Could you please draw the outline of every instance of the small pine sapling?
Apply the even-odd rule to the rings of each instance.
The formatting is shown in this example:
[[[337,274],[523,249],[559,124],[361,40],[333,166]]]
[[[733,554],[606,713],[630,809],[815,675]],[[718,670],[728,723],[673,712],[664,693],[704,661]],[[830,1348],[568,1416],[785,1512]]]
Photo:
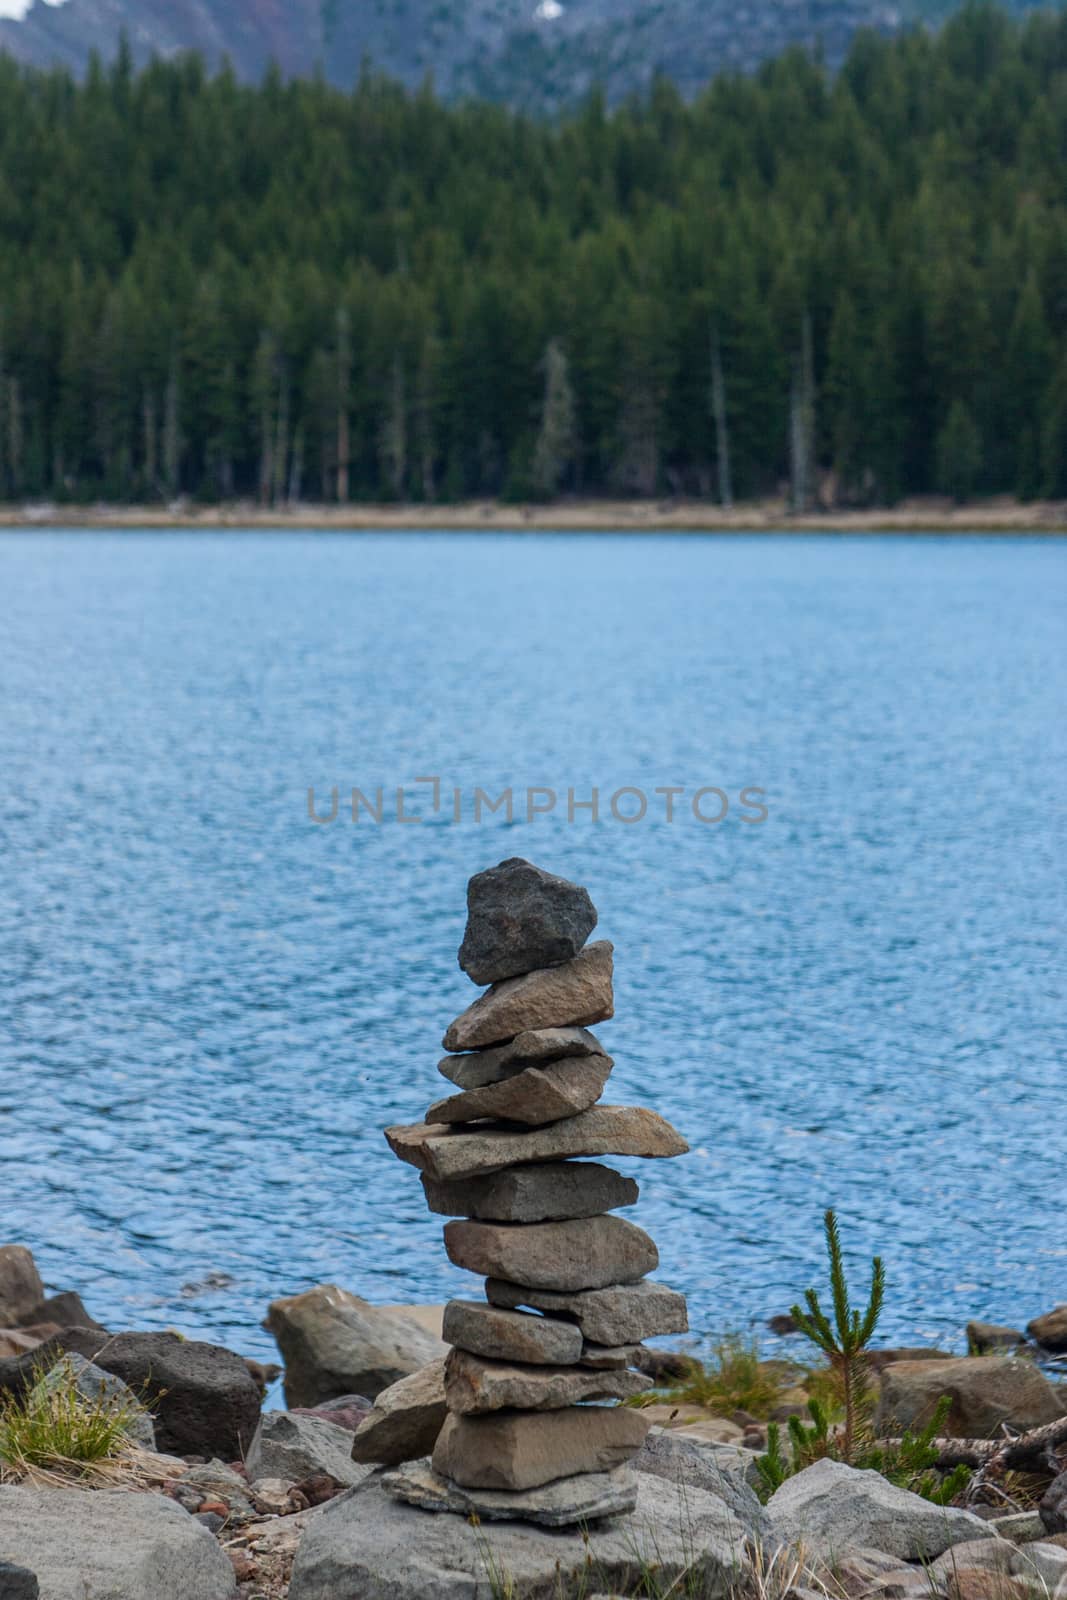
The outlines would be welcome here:
[[[836,1216],[831,1208],[824,1219],[834,1320],[833,1327],[821,1306],[817,1292],[811,1288],[805,1291],[806,1311],[795,1305],[791,1314],[798,1329],[826,1355],[841,1384],[844,1413],[844,1431],[840,1443],[841,1460],[852,1465],[856,1446],[869,1429],[870,1406],[869,1379],[866,1351],[877,1325],[884,1301],[885,1273],[882,1259],[876,1256],[873,1261],[871,1286],[867,1305],[863,1313],[851,1307]]]

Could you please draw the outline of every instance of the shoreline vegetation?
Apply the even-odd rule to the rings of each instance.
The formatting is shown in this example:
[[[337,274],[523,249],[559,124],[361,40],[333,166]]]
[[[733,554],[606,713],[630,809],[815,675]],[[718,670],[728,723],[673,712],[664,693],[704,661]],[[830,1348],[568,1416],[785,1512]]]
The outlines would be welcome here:
[[[374,532],[479,532],[803,534],[819,533],[994,534],[1061,535],[1067,533],[1067,501],[1022,501],[1006,496],[958,505],[939,497],[914,497],[889,508],[827,509],[795,514],[784,497],[750,502],[727,508],[701,500],[563,499],[547,503],[515,504],[491,500],[471,500],[451,504],[403,503],[305,503],[284,507],[265,507],[249,500],[207,505],[178,502],[168,505],[61,505],[52,503],[0,506],[0,528],[144,530],[237,529]]]

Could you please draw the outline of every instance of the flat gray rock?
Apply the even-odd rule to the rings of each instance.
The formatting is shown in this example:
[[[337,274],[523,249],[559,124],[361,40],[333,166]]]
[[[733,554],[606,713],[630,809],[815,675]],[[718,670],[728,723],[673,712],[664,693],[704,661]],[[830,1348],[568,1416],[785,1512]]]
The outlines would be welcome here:
[[[521,1225],[488,1223],[464,1220],[448,1222],[443,1229],[448,1259],[463,1269],[485,1276],[550,1290],[572,1292],[637,1282],[658,1266],[658,1250],[650,1236],[634,1224],[610,1214],[586,1219]]]
[[[526,1030],[506,1044],[473,1052],[447,1055],[438,1062],[438,1072],[463,1090],[472,1090],[505,1080],[530,1066],[561,1058],[605,1054],[596,1036],[584,1027]]]
[[[467,1517],[475,1515],[482,1521],[525,1521],[547,1527],[562,1527],[591,1523],[632,1511],[637,1505],[638,1487],[636,1476],[625,1467],[610,1473],[583,1474],[523,1492],[512,1492],[464,1489],[435,1473],[428,1462],[414,1462],[383,1476],[382,1486],[396,1498],[429,1511],[450,1512]]]
[[[655,1112],[642,1108],[600,1104],[570,1119],[531,1130],[490,1125],[474,1128],[434,1124],[396,1125],[385,1130],[386,1141],[397,1156],[433,1178],[443,1180],[467,1179],[522,1164],[549,1162],[570,1157],[612,1154],[650,1158],[667,1158],[687,1153],[689,1146],[677,1131]]]
[[[594,1369],[609,1370],[629,1367],[634,1364],[642,1348],[639,1344],[615,1346],[606,1346],[584,1340],[580,1358],[580,1365]]]
[[[586,889],[545,871],[522,858],[511,858],[470,878],[467,889],[468,921],[458,957],[460,966],[479,986],[570,960],[578,954],[596,925],[598,915]]]
[[[327,1505],[303,1533],[293,1571],[288,1600],[485,1600],[491,1591],[490,1569],[504,1575],[516,1600],[545,1600],[585,1592],[592,1569],[598,1589],[611,1594],[633,1594],[646,1577],[645,1567],[654,1566],[660,1592],[684,1596],[688,1584],[702,1583],[709,1595],[729,1595],[747,1567],[743,1528],[720,1500],[698,1489],[686,1489],[648,1475],[639,1475],[637,1505],[633,1513],[583,1529],[543,1529],[527,1523],[498,1523],[476,1528],[463,1516],[433,1516],[394,1499],[376,1478]]]
[[[674,1483],[713,1494],[726,1503],[752,1537],[762,1541],[768,1532],[767,1516],[751,1481],[756,1454],[736,1447],[715,1445],[680,1436],[662,1428],[652,1428],[630,1465],[637,1473],[648,1473]]]
[[[574,1219],[593,1216],[637,1203],[639,1191],[636,1181],[596,1162],[560,1161],[519,1166],[472,1179],[446,1182],[422,1174],[422,1184],[430,1211],[441,1215],[470,1217],[476,1220],[521,1223]]]
[[[298,1483],[313,1475],[325,1473],[346,1486],[353,1486],[363,1480],[370,1468],[356,1464],[352,1458],[353,1433],[321,1418],[282,1411],[266,1411],[262,1416],[245,1459],[249,1480],[281,1479],[289,1483]]]
[[[786,1481],[771,1498],[766,1509],[771,1535],[785,1545],[802,1542],[812,1554],[827,1557],[855,1548],[873,1548],[906,1561],[933,1560],[952,1546],[976,1539],[997,1537],[992,1526],[967,1510],[937,1505],[891,1484],[876,1472],[859,1470],[825,1458]]]
[[[159,1495],[122,1491],[94,1491],[9,1485],[0,1487],[0,1548],[6,1560],[35,1572],[43,1600],[206,1600],[234,1600],[234,1569],[213,1535],[173,1500]]]
[[[651,1380],[638,1373],[625,1370],[594,1370],[571,1366],[551,1366],[489,1360],[455,1348],[445,1362],[444,1388],[449,1411],[462,1415],[485,1413],[507,1409],[530,1410],[552,1410],[596,1400],[631,1398],[652,1388]]]
[[[526,1030],[591,1025],[613,1016],[613,945],[607,941],[598,941],[562,965],[543,968],[495,983],[450,1025],[442,1039],[443,1049],[455,1052],[472,1050],[509,1041]]]
[[[464,1487],[523,1490],[582,1472],[610,1471],[628,1461],[642,1445],[650,1424],[640,1411],[628,1407],[583,1405],[560,1410],[495,1412],[476,1416],[449,1414],[433,1451],[433,1469]]]
[[[684,1296],[662,1284],[647,1282],[631,1285],[613,1285],[597,1290],[567,1294],[531,1288],[491,1277],[486,1284],[486,1293],[490,1303],[509,1309],[527,1306],[548,1314],[572,1317],[590,1342],[611,1346],[640,1342],[644,1337],[688,1331],[687,1310]]]
[[[313,1407],[345,1395],[367,1395],[372,1399],[387,1387],[448,1353],[444,1345],[411,1317],[370,1303],[334,1285],[320,1285],[299,1295],[272,1302],[265,1324],[277,1343],[285,1363],[284,1390],[289,1407]]]
[[[578,1361],[582,1354],[583,1344],[581,1332],[575,1324],[552,1318],[494,1307],[484,1302],[453,1300],[446,1304],[443,1321],[443,1334],[445,1341],[458,1349],[489,1358],[530,1364],[569,1365]]]
[[[380,1393],[370,1414],[355,1432],[351,1452],[354,1461],[395,1465],[429,1455],[445,1420],[446,1402],[444,1382],[445,1360],[441,1359],[395,1384]]]
[[[567,1057],[540,1065],[531,1066],[501,1082],[448,1097],[432,1104],[425,1115],[428,1123],[464,1123],[487,1119],[501,1119],[533,1126],[542,1126],[576,1115],[594,1105],[602,1093],[613,1066],[612,1058],[603,1054],[578,1057]]]

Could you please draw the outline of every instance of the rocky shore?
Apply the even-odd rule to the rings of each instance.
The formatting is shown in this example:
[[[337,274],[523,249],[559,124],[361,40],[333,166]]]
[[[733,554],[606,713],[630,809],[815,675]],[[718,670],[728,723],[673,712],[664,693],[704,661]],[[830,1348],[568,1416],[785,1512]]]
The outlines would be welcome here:
[[[385,1129],[390,1149],[417,1171],[452,1262],[483,1280],[484,1294],[439,1307],[383,1308],[331,1283],[274,1301],[265,1312],[282,1364],[269,1367],[213,1343],[101,1324],[72,1289],[47,1294],[29,1248],[0,1246],[0,1600],[610,1600],[1067,1600],[1067,1385],[1054,1379],[1067,1345],[1067,1305],[1035,1317],[1024,1330],[971,1322],[967,1352],[872,1347],[885,1279],[876,1260],[867,1312],[850,1310],[833,1212],[826,1219],[833,1303],[828,1317],[812,1289],[776,1330],[808,1341],[807,1359],[760,1361],[755,1349],[723,1344],[713,1366],[644,1341],[687,1332],[685,1296],[654,1278],[659,1253],[648,1233],[615,1213],[638,1202],[638,1183],[591,1156],[681,1157],[686,1140],[652,1110],[600,1103],[615,1064],[590,1029],[613,1016],[612,944],[589,940],[598,916],[586,891],[515,857],[471,879],[460,965],[485,991],[446,1028],[439,1071],[454,1091],[432,1101],[424,1122]],[[286,1409],[262,1408],[268,1386],[281,1377]]]
[[[442,1307],[399,1310],[373,1306],[342,1288],[328,1284],[272,1303],[265,1316],[281,1356],[286,1410],[261,1410],[264,1385],[278,1372],[221,1347],[158,1332],[109,1331],[71,1290],[47,1295],[28,1248],[0,1247],[0,1452],[6,1408],[24,1403],[45,1374],[72,1375],[91,1406],[103,1391],[130,1407],[128,1442],[115,1460],[80,1472],[71,1464],[37,1468],[0,1459],[0,1600],[256,1600],[493,1595],[486,1562],[508,1569],[516,1597],[545,1595],[545,1572],[561,1562],[577,1597],[588,1552],[619,1594],[658,1593],[643,1588],[641,1543],[662,1572],[696,1571],[707,1586],[679,1593],[759,1592],[752,1565],[778,1551],[779,1598],[854,1600],[1039,1600],[1067,1596],[1067,1430],[1035,1471],[995,1479],[963,1506],[942,1507],[838,1462],[822,1461],[798,1473],[761,1506],[755,1464],[766,1444],[768,1419],[651,1394],[638,1415],[651,1428],[630,1464],[638,1487],[628,1532],[599,1508],[594,1477],[586,1515],[588,1546],[579,1532],[495,1519],[491,1500],[480,1509],[481,1527],[399,1503],[382,1486],[392,1466],[428,1461],[447,1413]],[[1035,1359],[1067,1352],[1067,1305],[1034,1318],[1026,1331],[971,1324],[972,1355],[920,1349],[875,1351],[880,1419],[904,1425],[922,1420],[935,1396],[950,1394],[949,1436],[998,1439],[1067,1417],[1067,1387],[1046,1377]],[[808,1391],[803,1368],[779,1361],[762,1364],[781,1383],[774,1418],[801,1410]],[[687,1357],[642,1347],[632,1357],[663,1387],[687,1367]]]

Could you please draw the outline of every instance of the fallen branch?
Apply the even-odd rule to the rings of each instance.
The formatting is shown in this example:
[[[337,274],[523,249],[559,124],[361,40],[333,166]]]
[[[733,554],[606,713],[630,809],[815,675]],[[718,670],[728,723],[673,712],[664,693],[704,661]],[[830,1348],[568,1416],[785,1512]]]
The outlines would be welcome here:
[[[932,1441],[938,1453],[936,1466],[945,1469],[961,1464],[993,1471],[1031,1467],[1047,1467],[1058,1445],[1067,1444],[1067,1416],[1039,1428],[1010,1438],[987,1440],[942,1438]],[[886,1448],[899,1447],[901,1442],[898,1438],[879,1441]]]

